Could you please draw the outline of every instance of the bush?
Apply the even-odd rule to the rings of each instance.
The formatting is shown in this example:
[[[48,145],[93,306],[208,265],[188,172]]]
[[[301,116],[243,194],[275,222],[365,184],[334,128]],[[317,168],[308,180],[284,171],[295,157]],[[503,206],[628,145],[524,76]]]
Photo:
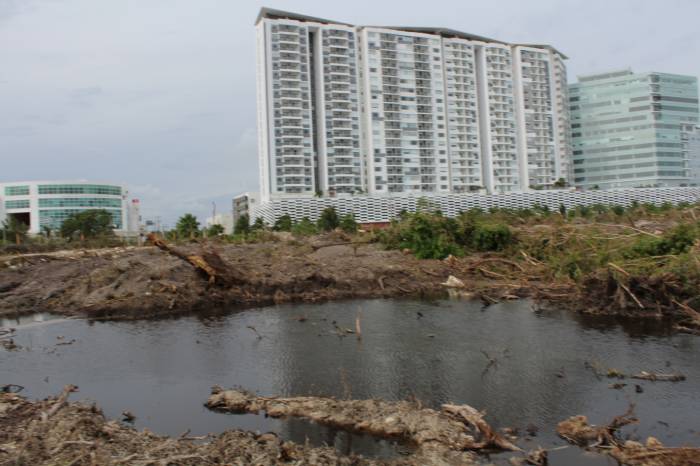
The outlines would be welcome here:
[[[513,241],[513,233],[507,225],[503,224],[477,224],[474,229],[471,236],[471,246],[478,251],[500,251],[506,249]]]
[[[659,238],[645,237],[638,240],[625,255],[628,258],[652,256],[674,255],[686,253],[694,243],[698,237],[698,227],[694,225],[682,224],[667,232],[664,236]]]
[[[61,227],[61,235],[65,238],[71,238],[76,235],[80,235],[81,239],[92,238],[103,236],[111,236],[113,233],[113,225],[114,221],[112,216],[107,210],[90,210],[74,213],[65,219]],[[197,222],[197,229],[199,225]]]
[[[293,223],[291,218],[287,213],[277,219],[273,227],[273,231],[283,231],[288,232],[292,230]]]
[[[342,217],[340,221],[339,226],[344,232],[349,233],[356,233],[358,229],[358,225],[354,217],[351,213]]]
[[[238,219],[235,224],[234,230],[234,234],[246,236],[250,231],[250,219],[248,214],[242,214]]]
[[[309,236],[317,234],[318,230],[315,224],[305,217],[301,220],[293,225],[291,230],[293,234],[301,236]]]
[[[320,231],[331,231],[339,226],[339,221],[337,213],[334,207],[326,207],[322,212],[318,220],[317,225]]]

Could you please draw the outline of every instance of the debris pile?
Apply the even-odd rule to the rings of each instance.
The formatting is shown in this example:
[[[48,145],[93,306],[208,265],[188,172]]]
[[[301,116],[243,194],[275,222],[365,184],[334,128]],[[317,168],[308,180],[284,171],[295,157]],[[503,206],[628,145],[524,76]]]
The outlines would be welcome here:
[[[240,390],[225,390],[215,386],[206,404],[209,409],[233,413],[264,413],[268,416],[276,418],[297,417],[308,419],[319,424],[355,433],[396,440],[417,447],[411,460],[401,464],[471,464],[476,458],[475,453],[509,451],[522,453],[524,457],[542,457],[543,453],[526,453],[508,438],[491,427],[484,419],[484,414],[470,406],[445,404],[439,411],[426,408],[413,401],[390,402],[378,400],[344,400],[320,397],[262,397]]]
[[[700,448],[680,447],[665,447],[655,438],[649,437],[644,445],[638,442],[629,440],[625,441],[620,438],[619,431],[624,426],[638,422],[637,418],[633,414],[634,406],[632,405],[626,413],[613,419],[607,426],[594,426],[589,424],[586,416],[574,416],[560,423],[557,428],[558,435],[573,444],[602,453],[608,454],[622,464],[630,466],[700,466]]]

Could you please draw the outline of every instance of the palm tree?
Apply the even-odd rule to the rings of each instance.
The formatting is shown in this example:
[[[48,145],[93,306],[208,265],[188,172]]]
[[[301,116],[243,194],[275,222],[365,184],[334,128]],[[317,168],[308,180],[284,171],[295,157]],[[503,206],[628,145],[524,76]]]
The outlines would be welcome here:
[[[15,237],[16,244],[19,245],[22,243],[22,239],[25,238],[29,229],[28,225],[22,222],[13,216],[8,216],[3,223],[3,229],[6,233]]]
[[[199,231],[200,225],[197,219],[194,215],[188,213],[179,218],[176,227],[178,234],[181,238],[188,238],[192,239],[197,235]]]

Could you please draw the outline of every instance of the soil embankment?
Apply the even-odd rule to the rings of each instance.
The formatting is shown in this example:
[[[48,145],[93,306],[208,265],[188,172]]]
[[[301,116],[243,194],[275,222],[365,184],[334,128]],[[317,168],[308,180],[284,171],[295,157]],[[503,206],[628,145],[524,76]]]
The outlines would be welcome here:
[[[455,271],[449,263],[436,260],[420,260],[398,251],[386,251],[375,244],[355,246],[330,237],[302,241],[294,240],[241,245],[221,244],[192,244],[177,247],[184,254],[218,259],[217,270],[226,269],[226,281],[214,284],[187,261],[153,247],[104,249],[100,250],[8,256],[0,259],[0,315],[17,315],[40,312],[113,318],[145,318],[222,307],[247,307],[294,301],[321,301],[334,299],[409,296],[417,297],[444,292],[443,282]]]

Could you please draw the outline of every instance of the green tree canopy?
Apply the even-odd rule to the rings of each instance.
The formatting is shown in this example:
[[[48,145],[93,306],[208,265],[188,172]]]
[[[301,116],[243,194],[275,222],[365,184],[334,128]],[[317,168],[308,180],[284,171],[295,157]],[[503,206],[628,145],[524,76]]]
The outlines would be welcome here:
[[[196,237],[199,232],[200,224],[195,216],[189,213],[187,213],[180,217],[176,225],[176,230],[180,238],[192,238]]]
[[[261,217],[258,217],[253,224],[250,229],[251,232],[260,231],[264,231],[267,227],[267,226],[264,221]]]
[[[298,222],[294,224],[292,228],[292,232],[296,235],[305,236],[315,235],[318,231],[316,225],[312,222],[306,217],[304,217]]]
[[[344,232],[349,233],[356,233],[358,229],[358,225],[353,214],[348,214],[343,216],[340,221],[339,226]]]
[[[247,235],[250,231],[250,220],[248,214],[242,214],[237,220],[234,227],[234,233],[243,235]]]
[[[207,230],[207,235],[211,237],[214,236],[219,236],[224,234],[225,230],[223,226],[219,224],[212,224]]]
[[[336,211],[334,207],[326,207],[322,212],[318,220],[317,224],[319,229],[323,231],[331,231],[339,226],[339,219]]]
[[[287,213],[278,218],[273,227],[273,230],[278,231],[284,231],[288,232],[291,231],[293,224],[291,217]]]
[[[13,238],[17,244],[21,244],[22,240],[26,238],[29,226],[19,220],[15,216],[9,215],[3,223],[2,228],[3,232],[3,236],[8,238]]]
[[[79,234],[81,239],[112,235],[113,233],[114,223],[112,215],[107,211],[103,209],[94,209],[74,213],[64,220],[60,231],[62,236],[66,238],[71,238]]]

